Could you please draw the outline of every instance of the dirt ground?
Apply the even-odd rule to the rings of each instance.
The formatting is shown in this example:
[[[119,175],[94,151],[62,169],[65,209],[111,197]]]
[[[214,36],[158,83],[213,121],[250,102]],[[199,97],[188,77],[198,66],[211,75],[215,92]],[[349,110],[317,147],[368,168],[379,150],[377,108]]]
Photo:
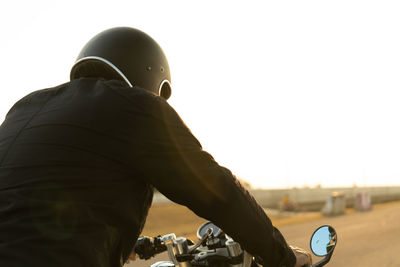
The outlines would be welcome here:
[[[319,213],[281,213],[275,210],[266,210],[274,225],[278,226],[288,243],[308,249],[310,236],[317,227],[328,224],[333,226],[338,234],[338,245],[331,260],[327,266],[361,266],[365,267],[380,266],[400,266],[400,261],[398,257],[398,251],[400,251],[400,245],[398,241],[400,225],[400,201],[373,205],[372,211],[366,212],[358,212],[352,209],[347,209],[345,215],[330,217],[325,217]],[[174,205],[152,206],[144,234],[152,235],[174,232],[179,236],[195,236],[195,232],[199,224],[204,221],[182,206]],[[157,261],[168,260],[168,255],[163,253],[147,261],[137,260],[125,265],[127,267],[147,267]],[[313,256],[314,262],[320,261],[321,258]]]
[[[196,241],[196,231],[199,226],[206,221],[196,215],[190,210],[183,206],[175,204],[158,204],[151,207],[146,222],[144,229],[141,235],[153,237],[158,235],[162,235],[170,233],[175,233],[177,237],[179,236],[183,236]],[[279,226],[301,222],[321,217],[320,212],[303,212],[299,213],[287,212],[280,212],[276,210],[265,210],[274,225]]]
[[[195,215],[192,211],[185,207],[180,205],[174,204],[158,204],[152,206],[149,211],[145,226],[140,236],[147,236],[154,237],[158,235],[163,235],[171,233],[175,233],[177,237],[182,235],[191,239],[195,239],[197,227],[206,221],[205,220]]]

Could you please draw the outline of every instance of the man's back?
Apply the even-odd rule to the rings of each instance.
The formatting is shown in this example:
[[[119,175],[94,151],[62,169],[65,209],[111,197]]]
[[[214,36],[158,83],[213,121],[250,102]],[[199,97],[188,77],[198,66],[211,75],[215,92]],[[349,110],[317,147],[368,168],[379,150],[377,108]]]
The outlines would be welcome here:
[[[134,142],[146,142],[146,134],[143,130],[143,119],[132,120],[132,103],[121,93],[122,83],[116,81],[104,83],[93,79],[80,79],[55,88],[37,91],[20,100],[10,111],[0,130],[0,266],[20,266],[25,263],[29,266],[36,266],[35,261],[44,266],[81,266],[117,266],[124,248],[120,244],[127,243],[133,244],[141,228],[152,198],[152,189],[148,183],[138,179],[139,174],[135,172],[135,162],[140,163],[140,146]],[[138,116],[143,116],[139,105],[135,106]],[[150,94],[142,90],[137,90],[137,94]],[[132,93],[136,89],[126,88]]]

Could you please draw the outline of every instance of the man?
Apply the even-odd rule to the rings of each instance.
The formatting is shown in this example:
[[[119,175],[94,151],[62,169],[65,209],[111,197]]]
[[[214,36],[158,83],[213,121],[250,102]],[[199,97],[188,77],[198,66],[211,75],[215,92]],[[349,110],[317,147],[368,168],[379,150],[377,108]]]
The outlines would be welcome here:
[[[36,91],[23,98],[12,107],[0,129],[0,266],[68,266],[80,267],[97,266],[112,267],[121,266],[128,258],[143,227],[152,198],[154,187],[173,201],[188,207],[198,215],[212,221],[245,247],[249,252],[262,258],[266,266],[300,266],[310,262],[308,253],[290,249],[277,229],[273,227],[263,210],[227,169],[218,165],[209,154],[203,151],[200,144],[166,101],[171,94],[169,65],[163,51],[153,39],[141,31],[130,28],[114,28],[102,32],[90,40],[82,50],[71,72],[71,81],[53,88]]]

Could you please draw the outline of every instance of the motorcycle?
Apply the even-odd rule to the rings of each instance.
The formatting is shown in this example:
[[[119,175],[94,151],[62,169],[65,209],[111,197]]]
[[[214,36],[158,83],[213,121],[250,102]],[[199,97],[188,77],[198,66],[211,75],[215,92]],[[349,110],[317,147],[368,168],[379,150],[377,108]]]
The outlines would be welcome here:
[[[232,238],[227,235],[218,227],[211,222],[206,222],[199,227],[197,232],[198,242],[194,243],[190,240],[184,237],[177,237],[173,233],[152,238],[146,237],[140,237],[137,242],[135,248],[135,252],[140,258],[146,260],[167,250],[170,261],[160,261],[151,265],[151,267],[171,267],[175,266],[184,267],[258,267],[262,261],[243,250],[239,243],[235,242]],[[317,256],[324,257],[322,260],[308,267],[321,267],[328,263],[330,260],[337,242],[337,234],[333,227],[328,225],[324,225],[315,230],[310,241],[310,246],[313,253]]]

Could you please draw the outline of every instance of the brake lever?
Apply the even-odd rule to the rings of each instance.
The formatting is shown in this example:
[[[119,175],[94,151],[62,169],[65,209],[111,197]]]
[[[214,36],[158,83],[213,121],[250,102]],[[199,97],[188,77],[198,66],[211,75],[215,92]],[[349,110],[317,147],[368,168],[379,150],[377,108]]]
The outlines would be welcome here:
[[[210,226],[207,231],[197,243],[188,250],[187,254],[192,254],[197,248],[201,246],[202,243],[206,241],[209,237],[212,237],[213,231],[213,230]]]

